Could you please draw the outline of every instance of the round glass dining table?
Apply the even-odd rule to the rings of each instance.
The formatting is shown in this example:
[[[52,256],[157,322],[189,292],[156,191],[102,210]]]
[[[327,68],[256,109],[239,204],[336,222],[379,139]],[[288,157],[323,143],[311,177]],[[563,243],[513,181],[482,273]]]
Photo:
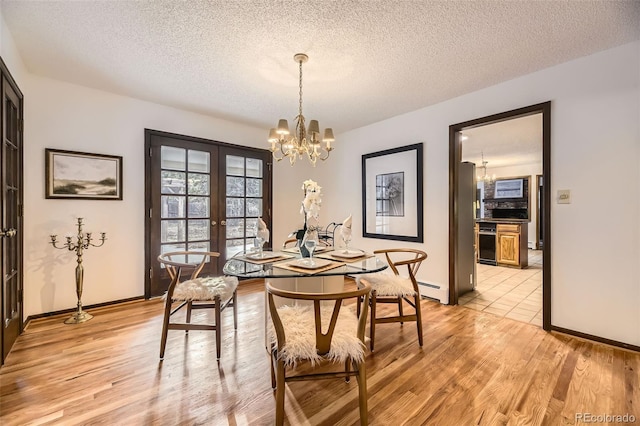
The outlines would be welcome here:
[[[264,251],[260,253],[255,251],[241,252],[227,260],[223,268],[223,274],[243,278],[300,278],[357,275],[382,271],[388,267],[386,263],[370,253],[364,251],[350,248],[348,252],[341,248],[334,249],[330,247],[315,254],[312,261],[308,258],[301,258],[297,248],[284,249],[280,251]]]

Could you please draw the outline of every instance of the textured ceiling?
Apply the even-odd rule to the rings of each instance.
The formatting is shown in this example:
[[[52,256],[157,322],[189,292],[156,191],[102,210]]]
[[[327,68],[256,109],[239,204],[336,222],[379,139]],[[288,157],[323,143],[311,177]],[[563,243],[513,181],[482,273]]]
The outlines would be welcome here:
[[[339,133],[417,109],[588,54],[640,39],[640,2],[636,1],[343,1],[106,1],[1,1],[3,17],[14,38],[26,67],[32,73],[266,128],[274,126],[280,116],[292,120],[297,111],[298,68],[292,57],[297,52],[307,53],[311,59],[304,66],[304,116],[319,119],[321,127],[331,126]]]
[[[510,120],[469,129],[462,132],[466,139],[462,141],[462,160],[472,162],[480,167],[483,157],[487,164],[488,172],[491,168],[522,165],[539,164],[541,169],[542,157],[542,113],[528,116],[516,118]]]

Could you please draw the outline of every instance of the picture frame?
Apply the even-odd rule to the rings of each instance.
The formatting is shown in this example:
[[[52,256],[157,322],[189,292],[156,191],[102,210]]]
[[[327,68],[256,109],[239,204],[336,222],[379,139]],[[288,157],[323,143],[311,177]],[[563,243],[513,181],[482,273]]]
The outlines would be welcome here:
[[[122,181],[122,166],[123,158],[118,156],[72,151],[45,148],[45,198],[50,199],[118,200],[123,200]]]
[[[363,237],[423,243],[423,142],[362,155],[362,213],[363,221],[362,225]]]
[[[524,193],[523,188],[523,179],[505,179],[501,180],[496,180],[495,183],[494,195],[494,199],[515,198],[522,198]]]

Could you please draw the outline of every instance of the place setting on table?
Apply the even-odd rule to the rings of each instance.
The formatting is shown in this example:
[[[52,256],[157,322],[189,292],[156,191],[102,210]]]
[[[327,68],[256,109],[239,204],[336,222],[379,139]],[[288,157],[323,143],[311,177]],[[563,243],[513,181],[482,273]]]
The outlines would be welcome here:
[[[339,236],[344,246],[339,247],[319,245],[317,236],[310,233],[295,247],[285,248],[278,251],[264,250],[262,246],[269,241],[270,233],[262,218],[258,218],[258,226],[253,248],[249,251],[239,253],[230,260],[256,265],[248,269],[242,268],[228,268],[230,272],[245,272],[244,276],[269,275],[280,275],[277,270],[286,275],[292,273],[308,276],[325,273],[331,273],[334,268],[340,274],[358,271],[367,270],[376,266],[366,260],[376,257],[372,254],[359,249],[350,248],[351,236],[351,215],[340,225]],[[336,269],[342,267],[341,271]]]

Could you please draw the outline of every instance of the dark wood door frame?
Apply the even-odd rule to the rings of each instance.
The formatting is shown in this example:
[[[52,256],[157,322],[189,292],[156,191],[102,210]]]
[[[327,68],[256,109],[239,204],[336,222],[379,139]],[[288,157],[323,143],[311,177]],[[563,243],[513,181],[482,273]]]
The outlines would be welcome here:
[[[161,131],[149,129],[145,129],[145,214],[145,267],[144,271],[145,293],[145,298],[150,298],[149,290],[151,286],[151,279],[150,272],[152,263],[158,261],[152,256],[150,248],[152,243],[151,238],[151,230],[152,232],[151,220],[148,213],[153,204],[150,178],[151,174],[151,163],[149,155],[151,151],[151,141],[154,136],[156,137],[174,139],[184,142],[192,142],[200,144],[214,145],[222,149],[233,152],[234,149],[240,149],[245,152],[249,151],[262,154],[269,153],[268,158],[271,159],[270,151],[263,149],[238,145],[224,142]],[[265,181],[265,190],[264,197],[269,200],[268,206],[264,213],[263,220],[266,222],[268,229],[272,229],[272,190],[271,163],[269,162],[264,165],[269,168]],[[219,216],[224,217],[223,211],[220,211]],[[224,206],[220,208],[224,211]]]
[[[1,156],[3,189],[0,198],[0,202],[2,206],[0,230],[7,233],[0,242],[3,254],[1,269],[3,288],[7,283],[7,277],[14,283],[0,290],[0,311],[2,319],[2,325],[0,329],[0,365],[2,365],[14,342],[24,329],[23,310],[24,302],[23,279],[23,201],[24,185],[23,160],[24,96],[4,62],[0,57],[0,80],[2,95],[2,103],[0,107],[0,115],[2,119],[2,141],[3,147]],[[17,158],[10,160],[8,145],[17,153]],[[16,107],[9,123],[7,116],[11,108],[10,104]],[[16,180],[7,183],[8,176],[13,173]],[[11,318],[7,318],[7,309],[11,310]],[[14,197],[7,196],[10,191]]]
[[[449,128],[449,304],[458,304],[458,299],[456,286],[457,256],[456,238],[458,227],[458,217],[457,188],[459,176],[459,167],[462,157],[462,145],[460,139],[460,132],[464,130],[517,118],[542,113],[542,131],[543,145],[542,149],[543,165],[543,239],[544,243],[543,252],[543,330],[551,331],[551,298],[550,294],[551,282],[550,268],[551,264],[551,243],[550,239],[551,219],[550,215],[551,197],[550,149],[551,102],[545,102],[452,125]]]

